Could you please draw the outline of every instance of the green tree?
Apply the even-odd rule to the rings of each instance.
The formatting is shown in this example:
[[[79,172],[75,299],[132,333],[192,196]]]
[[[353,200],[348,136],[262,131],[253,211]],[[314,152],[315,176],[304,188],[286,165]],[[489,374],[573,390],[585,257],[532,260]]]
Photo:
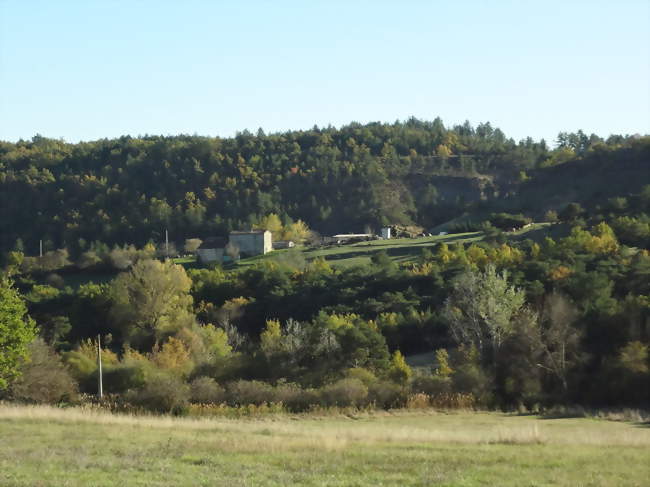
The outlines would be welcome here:
[[[451,333],[460,344],[474,344],[483,357],[491,349],[493,360],[506,337],[513,332],[513,319],[523,308],[526,294],[508,283],[508,277],[506,272],[498,274],[494,266],[488,265],[484,272],[474,271],[468,271],[462,274],[455,280],[451,293],[446,302],[444,313],[450,325]]]
[[[638,341],[633,341],[625,345],[620,351],[618,361],[621,367],[626,370],[635,373],[647,373],[649,369],[648,364],[649,346]]]
[[[563,294],[553,293],[545,301],[541,318],[542,324],[539,337],[542,354],[542,362],[537,365],[550,373],[561,385],[564,393],[568,392],[568,374],[570,370],[580,359],[580,346],[581,332],[573,326],[578,317],[578,312],[576,308]]]
[[[277,320],[266,320],[266,326],[260,337],[260,346],[262,351],[267,358],[270,358],[282,352],[283,348],[282,337],[280,322]]]
[[[391,361],[391,366],[389,372],[390,377],[396,382],[402,384],[406,383],[412,375],[412,370],[406,362],[401,352],[397,349],[392,356]]]
[[[192,298],[189,293],[191,286],[191,280],[182,267],[169,261],[162,262],[155,260],[140,260],[127,272],[121,274],[116,278],[111,287],[112,304],[111,315],[117,326],[122,332],[127,343],[132,339],[148,341],[153,340],[157,343],[163,334],[176,331],[193,323],[194,319],[192,312]]]
[[[579,218],[584,213],[584,209],[582,207],[579,203],[572,202],[567,205],[558,215],[561,221],[566,222],[573,222]]]
[[[34,322],[27,315],[27,307],[8,279],[1,276],[0,281],[0,390],[6,389],[10,382],[20,374],[20,362],[28,356],[28,345],[36,335]]]
[[[436,366],[435,374],[444,378],[451,376],[453,372],[454,372],[449,363],[449,355],[446,349],[438,349],[435,353],[437,368]]]
[[[540,329],[537,314],[525,307],[521,312],[517,313],[513,320],[513,330],[504,342],[500,350],[495,377],[495,385],[503,405],[513,406],[522,403],[528,407],[539,401],[542,386],[541,380],[542,370],[538,367],[542,357],[542,352],[539,345],[540,341]]]
[[[544,221],[554,223],[558,221],[558,215],[556,211],[554,210],[549,210],[545,212],[544,217]]]
[[[283,227],[282,222],[277,214],[271,213],[262,219],[254,228],[262,230],[269,230],[272,234],[273,240],[281,240],[283,232]]]
[[[310,232],[309,228],[306,223],[299,219],[297,222],[289,224],[284,228],[283,237],[286,240],[290,240],[298,243],[302,243],[308,239]]]

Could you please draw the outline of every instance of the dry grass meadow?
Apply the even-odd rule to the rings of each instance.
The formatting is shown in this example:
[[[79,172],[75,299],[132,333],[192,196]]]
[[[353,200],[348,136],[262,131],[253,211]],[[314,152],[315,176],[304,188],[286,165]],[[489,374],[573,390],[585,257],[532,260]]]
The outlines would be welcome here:
[[[258,419],[200,419],[117,415],[89,409],[0,405],[0,486],[231,486],[284,485],[343,486],[368,485],[474,486],[479,485],[524,486],[646,486],[650,477],[650,424],[585,418],[542,419],[538,417],[472,412],[441,413],[432,411],[312,416],[277,415]]]

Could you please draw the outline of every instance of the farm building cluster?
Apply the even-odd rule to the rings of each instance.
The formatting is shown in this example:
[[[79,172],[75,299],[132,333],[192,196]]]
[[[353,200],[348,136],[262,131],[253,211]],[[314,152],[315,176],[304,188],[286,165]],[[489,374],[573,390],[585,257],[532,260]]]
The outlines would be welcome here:
[[[280,240],[274,241],[271,232],[267,230],[252,230],[248,231],[231,231],[228,237],[209,237],[202,241],[196,252],[197,259],[201,264],[218,263],[226,263],[240,258],[266,254],[274,250],[287,249],[295,247],[295,242],[288,240]],[[414,233],[404,228],[386,226],[381,228],[379,234],[371,233],[343,233],[320,237],[317,243],[322,245],[343,244],[378,239],[390,239],[399,236],[415,237],[420,236],[426,236],[427,234]]]
[[[231,231],[228,237],[211,237],[204,239],[196,251],[197,258],[201,263],[205,264],[217,262],[221,263],[235,260],[241,257],[248,257],[265,254],[273,250],[293,248],[295,245],[294,241],[284,240],[273,241],[272,234],[269,230],[253,230],[249,231]]]
[[[210,237],[204,240],[196,251],[197,258],[201,263],[205,264],[217,262],[227,262],[238,258],[259,255],[268,253],[273,249],[272,236],[271,232],[266,230],[255,230],[251,231],[231,231],[228,237]]]

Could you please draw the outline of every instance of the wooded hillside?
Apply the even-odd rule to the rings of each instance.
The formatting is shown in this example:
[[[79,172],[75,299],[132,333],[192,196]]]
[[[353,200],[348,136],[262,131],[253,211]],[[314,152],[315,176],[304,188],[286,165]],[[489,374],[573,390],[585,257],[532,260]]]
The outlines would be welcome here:
[[[638,192],[647,178],[650,140],[612,136],[605,141],[595,135],[560,134],[557,149],[551,151],[544,141],[514,141],[488,123],[445,127],[440,118],[430,122],[411,119],[406,122],[359,124],[267,135],[244,132],[231,139],[192,136],[123,138],[73,144],[37,136],[30,141],[0,142],[0,252],[16,248],[31,256],[38,252],[38,241],[43,239],[46,251],[66,246],[74,256],[97,240],[106,244],[137,244],[162,240],[166,228],[174,240],[220,234],[251,226],[273,211],[286,221],[301,219],[320,232],[361,231],[367,226],[416,223],[428,229],[464,214],[498,209],[521,210],[540,215],[548,208],[562,209],[569,201],[596,204],[598,199]]]

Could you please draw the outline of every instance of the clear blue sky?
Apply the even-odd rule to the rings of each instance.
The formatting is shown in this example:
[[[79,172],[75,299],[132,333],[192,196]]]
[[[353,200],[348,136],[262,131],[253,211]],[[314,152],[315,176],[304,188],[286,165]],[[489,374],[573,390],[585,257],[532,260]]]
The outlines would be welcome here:
[[[439,116],[447,123],[491,121],[517,140],[527,135],[552,141],[559,131],[583,130],[605,136],[611,133],[650,133],[650,1],[382,1],[153,1],[56,1],[0,0],[0,139],[13,141],[36,134],[73,141],[141,134],[190,134],[230,136],[244,129],[271,132],[357,122],[403,120],[411,116],[429,120]]]

